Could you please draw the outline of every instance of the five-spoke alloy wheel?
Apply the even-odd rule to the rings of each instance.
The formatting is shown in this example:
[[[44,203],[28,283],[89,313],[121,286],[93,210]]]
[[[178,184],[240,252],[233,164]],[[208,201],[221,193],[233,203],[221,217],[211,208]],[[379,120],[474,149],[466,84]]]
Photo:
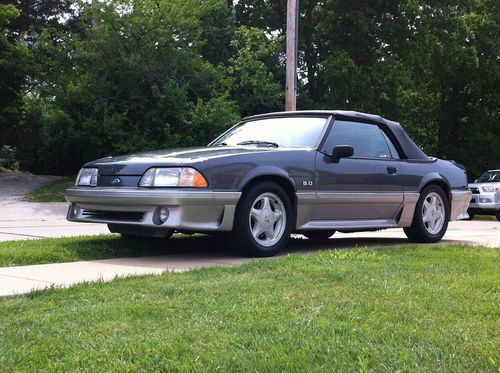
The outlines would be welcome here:
[[[281,186],[271,182],[261,182],[250,186],[244,193],[236,211],[235,220],[235,224],[233,232],[236,238],[251,255],[258,256],[271,256],[276,254],[285,246],[289,239],[294,220],[292,206],[288,196]]]
[[[257,243],[265,247],[270,247],[280,240],[283,235],[286,225],[286,210],[283,202],[279,197],[274,194],[269,192],[265,192],[256,198],[250,211],[249,218],[249,226],[253,237]]]
[[[436,185],[429,185],[423,189],[421,193],[415,209],[413,221],[411,226],[404,229],[405,233],[409,239],[415,242],[430,243],[438,242],[444,235],[447,229],[450,212],[450,207],[448,199],[442,189]]]
[[[435,192],[430,192],[426,197],[423,203],[422,208],[422,215],[423,223],[425,228],[429,233],[434,235],[439,233],[444,225],[445,219],[445,207],[443,199],[439,194]]]

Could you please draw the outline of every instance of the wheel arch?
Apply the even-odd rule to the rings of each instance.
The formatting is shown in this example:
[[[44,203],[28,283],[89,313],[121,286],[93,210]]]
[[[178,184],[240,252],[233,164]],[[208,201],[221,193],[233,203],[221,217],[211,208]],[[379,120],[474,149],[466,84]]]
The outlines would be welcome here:
[[[441,188],[445,194],[449,202],[451,202],[451,188],[450,184],[446,178],[441,175],[437,173],[433,173],[424,177],[419,185],[418,192],[421,193],[423,189],[431,185],[435,185]]]
[[[247,177],[245,181],[241,186],[241,196],[236,207],[235,216],[235,223],[233,229],[233,235],[240,240],[244,249],[253,256],[266,256],[275,255],[280,249],[284,248],[290,237],[291,232],[295,226],[296,215],[295,200],[295,189],[293,183],[284,175],[280,173],[254,173],[253,177]],[[274,242],[272,246],[263,247],[256,237],[252,235],[251,228],[249,224],[249,215],[256,200],[262,193],[269,192],[278,193],[276,185],[282,189],[279,194],[285,193],[281,198],[287,213],[290,212],[290,219],[287,214],[286,222],[282,227],[283,231],[280,233],[279,240]]]
[[[256,168],[242,179],[239,188],[243,195],[251,186],[259,182],[264,181],[273,182],[282,187],[287,194],[294,210],[296,210],[297,201],[296,190],[296,186],[294,180],[282,169],[275,167],[263,167],[261,168]]]

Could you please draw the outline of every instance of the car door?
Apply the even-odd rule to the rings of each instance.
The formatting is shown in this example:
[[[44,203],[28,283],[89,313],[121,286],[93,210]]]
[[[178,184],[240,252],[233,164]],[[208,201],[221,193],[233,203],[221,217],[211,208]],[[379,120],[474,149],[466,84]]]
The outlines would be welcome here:
[[[401,210],[403,199],[402,181],[403,175],[402,163],[394,145],[386,134],[380,127],[374,124],[342,120],[336,120],[316,157],[316,174],[315,187],[317,195],[317,202],[310,217],[315,220],[344,221],[350,221],[352,227],[371,227],[395,225],[394,220],[396,216]],[[354,155],[348,158],[334,159],[331,156],[334,147],[339,145],[351,145],[354,150]]]

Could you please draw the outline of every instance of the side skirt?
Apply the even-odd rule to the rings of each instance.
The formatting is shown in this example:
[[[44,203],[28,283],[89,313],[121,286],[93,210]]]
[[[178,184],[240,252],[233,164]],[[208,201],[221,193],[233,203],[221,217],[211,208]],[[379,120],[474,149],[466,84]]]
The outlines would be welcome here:
[[[395,215],[393,219],[347,219],[323,220],[313,219],[311,215],[312,207],[319,203],[316,193],[313,192],[309,193],[297,193],[297,220],[296,231],[311,230],[322,230],[326,229],[337,230],[372,230],[388,228],[396,228],[407,227],[411,225],[416,205],[420,195],[415,192],[407,192],[403,194],[403,199],[402,204]],[[394,203],[394,195],[386,193],[378,195],[371,194],[358,194],[354,193],[351,195],[344,193],[339,193],[338,195],[332,194],[333,198],[337,199],[334,203],[341,205],[347,201],[350,202],[367,203],[371,202],[375,199],[381,203]]]

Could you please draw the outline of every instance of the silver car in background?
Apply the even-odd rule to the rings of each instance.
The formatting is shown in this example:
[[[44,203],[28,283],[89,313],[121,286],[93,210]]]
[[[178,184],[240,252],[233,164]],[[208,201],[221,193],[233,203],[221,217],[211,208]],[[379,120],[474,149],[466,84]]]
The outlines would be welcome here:
[[[469,184],[469,188],[472,193],[472,198],[468,209],[468,213],[471,219],[472,219],[475,214],[480,215],[495,215],[498,221],[500,221],[500,169],[490,170],[484,173],[480,178],[476,179],[474,183]]]

